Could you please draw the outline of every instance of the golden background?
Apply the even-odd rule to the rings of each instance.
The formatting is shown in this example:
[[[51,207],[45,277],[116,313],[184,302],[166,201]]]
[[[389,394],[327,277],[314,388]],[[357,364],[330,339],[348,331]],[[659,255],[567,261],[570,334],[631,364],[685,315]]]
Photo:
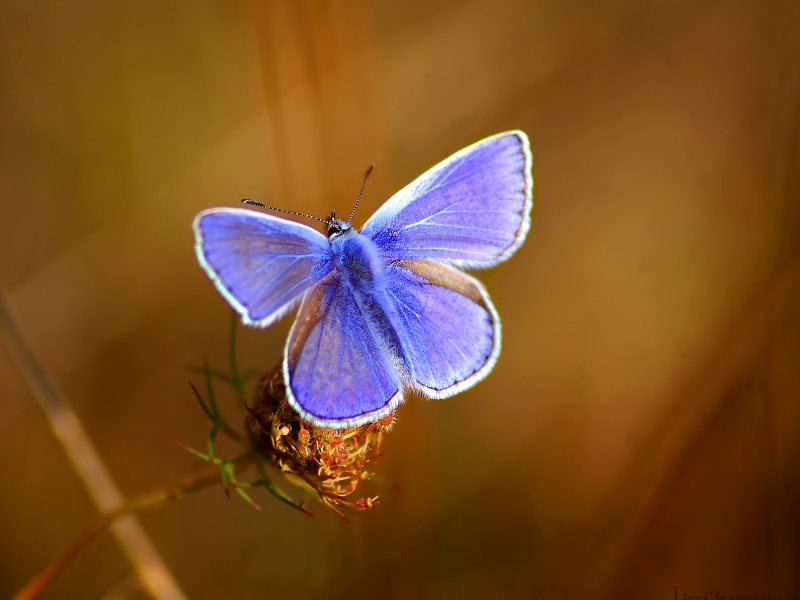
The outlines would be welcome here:
[[[203,447],[210,426],[186,384],[202,382],[187,366],[225,366],[229,310],[195,261],[190,223],[197,211],[249,199],[320,216],[349,214],[367,165],[376,164],[354,222],[360,226],[385,199],[439,160],[488,135],[517,127],[529,134],[534,161],[534,220],[527,241],[509,262],[480,274],[504,322],[504,348],[494,372],[476,388],[443,402],[409,401],[384,445],[377,471],[403,493],[376,487],[380,503],[348,524],[327,511],[312,519],[258,492],[262,513],[212,487],[140,517],[187,596],[193,599],[327,598],[683,598],[683,594],[800,595],[800,5],[793,1],[591,0],[392,2],[153,0],[6,0],[0,3],[0,281],[33,347],[53,371],[125,494],[138,494],[207,468],[174,442]],[[96,513],[6,350],[0,344],[0,597],[11,596]],[[141,598],[128,563],[108,533],[96,540],[42,598]],[[240,365],[267,368],[279,361],[290,318],[271,328],[240,333]]]

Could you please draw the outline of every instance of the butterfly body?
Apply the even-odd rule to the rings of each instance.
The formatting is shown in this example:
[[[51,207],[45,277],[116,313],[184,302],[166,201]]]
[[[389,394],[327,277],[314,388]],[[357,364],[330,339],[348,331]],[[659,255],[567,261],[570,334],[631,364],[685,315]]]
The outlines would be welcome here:
[[[211,209],[198,214],[194,224],[198,259],[221,293],[249,325],[268,327],[299,302],[301,306],[285,346],[283,368],[288,400],[305,420],[322,427],[340,428],[377,420],[398,407],[408,389],[430,398],[444,398],[472,386],[492,370],[500,351],[500,320],[482,284],[459,269],[491,266],[509,257],[523,241],[528,228],[532,198],[531,161],[526,137],[520,132],[509,132],[481,141],[444,161],[386,202],[359,231],[331,215],[325,235],[309,227],[267,214],[241,209]]]
[[[360,290],[367,291],[383,285],[385,264],[376,245],[367,237],[350,228],[331,241],[331,261],[332,271],[336,279],[347,283]]]

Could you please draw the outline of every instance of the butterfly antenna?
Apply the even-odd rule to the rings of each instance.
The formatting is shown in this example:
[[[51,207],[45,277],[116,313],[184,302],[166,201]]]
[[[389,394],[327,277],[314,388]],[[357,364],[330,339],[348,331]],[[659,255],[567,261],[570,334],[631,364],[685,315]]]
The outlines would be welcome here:
[[[317,217],[303,213],[296,212],[282,209],[265,205],[248,199],[242,199],[241,201],[246,204],[256,206],[262,208],[284,213],[291,214],[317,220],[324,223],[329,224],[329,219],[321,219]]]
[[[358,197],[348,222],[348,224],[351,223],[362,194],[364,190],[367,180],[371,173],[374,167],[374,162],[367,170],[365,174],[361,189],[359,193]]]

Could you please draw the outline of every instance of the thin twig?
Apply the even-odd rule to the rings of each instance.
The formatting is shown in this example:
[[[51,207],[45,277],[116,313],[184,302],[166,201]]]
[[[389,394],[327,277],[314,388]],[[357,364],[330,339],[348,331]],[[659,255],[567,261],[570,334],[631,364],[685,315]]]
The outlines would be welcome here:
[[[0,331],[13,359],[45,413],[52,429],[65,451],[68,458],[99,512],[106,513],[123,504],[124,499],[73,409],[42,361],[38,358],[27,343],[6,299],[0,289]],[[137,520],[131,519],[113,526],[113,532],[122,549],[134,567],[148,593],[155,598],[162,600],[186,600],[185,596],[151,541]]]
[[[219,470],[214,469],[165,487],[148,492],[134,498],[113,510],[100,515],[91,522],[66,546],[53,558],[49,565],[25,586],[12,600],[31,600],[37,597],[75,558],[90,540],[120,519],[181,497],[185,495],[221,482]],[[244,456],[236,462],[240,468],[246,466],[251,460],[249,456]]]

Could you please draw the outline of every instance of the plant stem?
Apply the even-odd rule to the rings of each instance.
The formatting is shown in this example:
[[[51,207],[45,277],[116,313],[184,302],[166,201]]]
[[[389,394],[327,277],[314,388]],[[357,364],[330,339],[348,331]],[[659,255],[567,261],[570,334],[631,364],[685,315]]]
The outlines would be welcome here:
[[[231,311],[231,319],[229,343],[229,360],[231,372],[231,378],[233,382],[238,402],[241,409],[244,409],[244,382],[241,380],[236,368],[235,348],[236,328],[238,317],[236,311]]]
[[[76,474],[83,484],[99,513],[106,513],[123,502],[124,498],[76,413],[48,369],[29,344],[11,307],[0,289],[0,336],[6,344],[13,360],[26,380],[31,391],[43,410],[56,437],[61,444]],[[145,589],[151,596],[160,600],[186,600],[186,596],[142,527],[134,518],[114,526],[112,532],[124,553],[135,569]]]
[[[219,470],[202,473],[165,487],[159,488],[131,499],[115,509],[98,516],[80,531],[77,536],[52,559],[49,565],[29,582],[12,600],[31,600],[39,596],[66,568],[95,536],[119,520],[127,516],[144,511],[188,494],[221,482]],[[237,460],[237,468],[244,468],[252,462],[252,456],[246,455]]]

